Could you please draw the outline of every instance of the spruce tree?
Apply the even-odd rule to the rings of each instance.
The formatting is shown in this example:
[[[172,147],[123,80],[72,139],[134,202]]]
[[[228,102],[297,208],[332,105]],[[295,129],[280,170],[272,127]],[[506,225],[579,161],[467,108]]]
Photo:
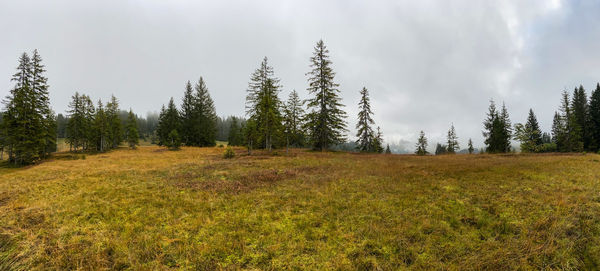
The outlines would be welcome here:
[[[119,116],[119,104],[117,99],[113,94],[111,97],[111,102],[107,103],[105,112],[108,126],[108,143],[109,141],[108,148],[117,148],[123,140],[123,135],[121,118]]]
[[[246,112],[255,125],[257,141],[261,143],[255,146],[261,146],[270,151],[277,140],[281,136],[282,130],[281,102],[278,97],[280,90],[279,79],[274,76],[273,68],[269,66],[267,57],[265,57],[260,66],[252,75],[248,87],[246,101]]]
[[[139,135],[137,127],[137,119],[135,115],[133,113],[131,109],[130,110],[128,116],[128,120],[127,122],[125,136],[129,146],[131,149],[135,149],[138,144],[139,146]]]
[[[241,136],[241,131],[237,121],[237,117],[232,117],[229,131],[228,140],[228,145],[231,146],[240,146],[241,144],[240,140]]]
[[[373,151],[377,153],[381,153],[384,151],[383,146],[383,136],[379,126],[378,128],[377,126],[377,132],[373,140]]]
[[[180,148],[174,145],[180,145],[181,139],[178,131],[180,130],[181,124],[179,113],[173,100],[171,97],[167,108],[162,108],[159,118],[159,122],[157,128],[157,132],[159,139],[159,145],[164,146],[171,148]]]
[[[572,99],[571,106],[571,110],[577,129],[573,132],[578,134],[575,136],[580,139],[577,145],[581,144],[584,150],[588,150],[592,140],[590,136],[591,132],[588,127],[589,123],[589,111],[587,101],[587,97],[584,88],[580,84],[580,88],[575,88]]]
[[[427,139],[425,135],[424,131],[420,131],[419,137],[417,142],[416,147],[415,154],[420,155],[424,155],[428,154],[427,148],[428,144]]]
[[[360,152],[375,152],[375,147],[374,143],[375,135],[371,125],[375,124],[371,116],[373,113],[370,106],[370,102],[368,90],[364,87],[360,90],[361,99],[358,104],[359,106],[358,121],[356,125],[357,132],[357,136],[356,147]]]
[[[313,55],[310,60],[312,70],[308,73],[309,77],[308,81],[309,85],[308,91],[314,97],[307,99],[307,104],[309,111],[306,117],[307,120],[306,125],[309,135],[309,139],[313,149],[324,151],[333,145],[345,142],[346,122],[345,124],[346,113],[342,109],[341,97],[339,97],[339,85],[334,82],[334,78],[335,74],[331,67],[332,63],[328,55],[329,52],[321,39],[315,46]]]
[[[598,83],[596,89],[592,93],[590,97],[589,106],[589,115],[590,119],[589,124],[590,125],[589,130],[589,135],[591,140],[589,148],[596,153],[600,148],[600,83]]]
[[[499,116],[501,123],[501,133],[500,140],[501,146],[501,151],[506,153],[511,151],[512,126],[507,109],[504,103],[503,103],[501,111]]]
[[[11,90],[9,96],[4,100],[5,110],[3,128],[6,135],[5,143],[8,147],[9,161],[17,165],[30,164],[36,162],[45,157],[55,148],[55,124],[49,104],[47,80],[43,74],[45,71],[40,58],[35,50],[34,55],[35,59],[32,60],[25,52],[21,55],[17,69],[17,73],[13,75],[11,81],[15,82],[15,86]]]
[[[559,151],[564,151],[567,144],[567,135],[564,121],[560,114],[556,111],[553,118],[552,131],[551,129],[552,135],[552,141],[556,144],[558,152]]]
[[[300,147],[304,145],[304,134],[302,130],[302,122],[305,114],[304,110],[302,106],[302,102],[299,97],[296,91],[294,89],[290,94],[286,103],[283,109],[284,114],[283,119],[284,132],[286,140],[286,148],[289,148],[289,146]]]
[[[443,145],[439,143],[437,143],[436,146],[435,155],[438,155],[447,154],[447,146],[445,145]]]
[[[110,138],[110,123],[103,105],[100,99],[97,106],[96,113],[94,118],[93,133],[94,137],[95,147],[97,151],[103,152],[109,149],[112,145]]]
[[[45,67],[42,63],[42,59],[37,50],[37,49],[33,51],[31,66],[32,71],[31,76],[32,91],[34,95],[34,107],[38,117],[40,118],[38,126],[39,131],[36,132],[40,141],[44,146],[39,155],[43,158],[48,156],[52,152],[56,151],[56,141],[57,127],[54,112],[51,110],[47,80],[44,74],[46,72]]]
[[[473,139],[469,138],[468,143],[468,152],[469,154],[473,154],[474,150],[473,143],[472,144],[472,140]]]
[[[198,140],[195,142],[197,146],[215,146],[216,144],[217,116],[215,106],[204,81],[201,76],[195,86],[195,101],[194,111],[196,116],[197,116],[195,129],[197,131]]]
[[[388,143],[386,146],[385,154],[391,154],[392,153],[390,147]]]
[[[540,129],[539,124],[535,115],[532,109],[530,109],[526,124],[525,125],[525,130],[530,131],[528,134],[528,140],[530,140],[535,146],[540,145],[543,143],[542,138],[542,133]]]
[[[199,119],[200,117],[196,109],[196,98],[194,97],[192,85],[189,80],[187,81],[182,102],[180,114],[181,120],[180,136],[183,144],[187,146],[197,146],[200,137],[199,132]]]
[[[452,154],[456,153],[457,150],[459,150],[459,144],[457,140],[458,138],[456,134],[455,129],[453,124],[451,124],[451,126],[447,134],[447,149],[448,153]]]

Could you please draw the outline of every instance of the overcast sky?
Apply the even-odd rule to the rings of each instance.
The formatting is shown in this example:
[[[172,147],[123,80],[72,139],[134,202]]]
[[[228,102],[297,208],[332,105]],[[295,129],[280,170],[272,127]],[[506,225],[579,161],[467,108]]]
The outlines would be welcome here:
[[[444,139],[450,124],[454,123],[462,148],[470,136],[479,148],[483,140],[481,132],[489,99],[506,102],[513,123],[525,121],[528,108],[533,107],[544,130],[549,131],[553,114],[558,106],[561,91],[583,84],[588,93],[600,79],[600,1],[521,0],[507,1],[413,1],[328,1],[322,0],[220,1],[55,1],[1,0],[0,8],[0,96],[5,97],[13,85],[10,81],[20,54],[38,48],[48,71],[52,106],[57,113],[65,112],[72,93],[78,91],[104,101],[113,94],[120,100],[122,109],[132,108],[138,115],[157,110],[172,97],[180,101],[186,81],[204,77],[220,115],[243,115],[245,94],[250,74],[258,67],[263,57],[267,56],[283,86],[281,97],[286,99],[290,90],[295,89],[305,98],[310,57],[316,42],[322,38],[330,51],[336,76],[349,117],[349,126],[354,134],[359,90],[364,86],[370,90],[376,123],[380,125],[388,143],[403,140],[414,142],[420,130],[424,130],[430,139],[430,146]]]

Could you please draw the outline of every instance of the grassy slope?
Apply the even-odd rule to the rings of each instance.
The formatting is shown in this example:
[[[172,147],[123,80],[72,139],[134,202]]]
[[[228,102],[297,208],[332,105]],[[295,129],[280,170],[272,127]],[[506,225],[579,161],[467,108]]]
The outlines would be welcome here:
[[[384,269],[504,269],[521,267],[537,269],[598,268],[600,259],[600,155],[510,155],[506,156],[466,155],[432,157],[296,152],[290,157],[242,156],[244,150],[238,149],[239,156],[231,160],[221,159],[222,148],[185,148],[179,152],[165,151],[157,147],[140,147],[136,152],[124,149],[75,160],[68,154],[57,155],[55,160],[22,169],[0,168],[0,267],[10,259],[32,269],[164,269],[168,267],[190,269],[276,269],[291,268],[314,269],[368,269],[376,267]]]

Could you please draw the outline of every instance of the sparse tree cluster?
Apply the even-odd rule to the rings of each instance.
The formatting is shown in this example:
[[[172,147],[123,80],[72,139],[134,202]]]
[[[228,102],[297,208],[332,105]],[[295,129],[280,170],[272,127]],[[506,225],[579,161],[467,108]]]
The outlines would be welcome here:
[[[172,97],[170,100],[166,109],[163,105],[159,115],[156,132],[158,139],[158,145],[165,146],[172,149],[177,149],[182,145],[203,147],[216,145],[217,127],[217,122],[218,118],[216,114],[215,106],[202,77],[199,80],[192,89],[192,84],[188,81],[186,85],[182,102],[181,109],[178,110]]]
[[[112,96],[109,102],[105,106],[100,99],[95,107],[90,97],[84,94],[83,95],[76,92],[73,96],[69,105],[68,116],[66,120],[65,135],[66,141],[69,145],[71,151],[98,151],[102,152],[119,147],[124,138],[126,132],[129,137],[133,137],[133,130],[129,130],[123,131],[122,119],[120,115],[119,103],[115,96]],[[138,138],[140,135],[134,135]],[[135,132],[137,133],[137,126]]]
[[[511,124],[506,106],[503,104],[500,111],[497,110],[494,101],[492,100],[489,107],[486,120],[484,122],[484,128],[483,135],[485,140],[486,150],[489,153],[505,153],[511,151],[511,147],[512,129]]]

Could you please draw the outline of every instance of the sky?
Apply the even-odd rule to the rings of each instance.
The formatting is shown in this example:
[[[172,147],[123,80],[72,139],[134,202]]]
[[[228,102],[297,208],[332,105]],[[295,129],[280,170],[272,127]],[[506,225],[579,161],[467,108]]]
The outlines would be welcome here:
[[[483,146],[482,125],[490,99],[506,104],[513,123],[525,122],[529,108],[533,108],[544,131],[550,131],[553,114],[558,107],[562,90],[571,91],[581,84],[590,93],[600,78],[600,1],[529,0],[481,1],[466,0],[378,1],[279,0],[269,1],[230,0],[208,1],[159,0],[133,1],[121,0],[83,1],[1,0],[0,8],[0,96],[5,97],[13,86],[10,78],[15,71],[20,54],[38,49],[46,66],[52,106],[57,113],[64,113],[73,94],[77,91],[105,101],[113,94],[120,100],[122,109],[130,109],[141,115],[156,111],[172,97],[180,102],[187,80],[194,82],[203,76],[220,116],[243,115],[247,88],[250,75],[266,55],[282,85],[281,99],[286,99],[291,90],[296,89],[302,98],[307,98],[307,75],[314,45],[322,38],[328,48],[348,116],[349,139],[354,140],[360,88],[365,87],[370,91],[375,121],[389,144],[401,142],[411,149],[421,130],[425,131],[432,150],[436,142],[444,142],[450,124],[455,125],[461,148],[471,137],[477,148]]]

